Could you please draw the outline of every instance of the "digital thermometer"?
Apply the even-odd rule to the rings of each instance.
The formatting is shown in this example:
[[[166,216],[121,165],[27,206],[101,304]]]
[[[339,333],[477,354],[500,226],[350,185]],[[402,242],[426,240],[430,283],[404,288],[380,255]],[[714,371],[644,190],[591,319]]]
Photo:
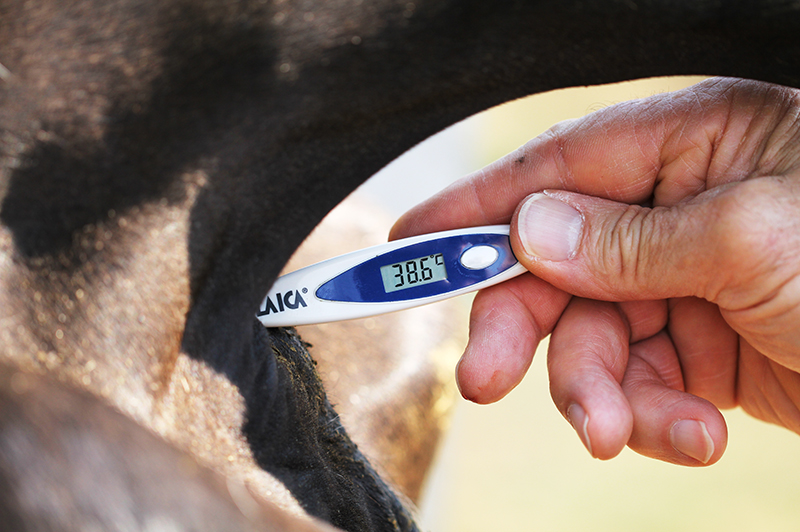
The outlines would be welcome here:
[[[508,224],[455,230],[412,237],[368,248],[330,259],[279,277],[261,304],[256,317],[267,327],[305,325],[366,317],[428,304],[497,284],[525,272],[514,255],[510,245]]]

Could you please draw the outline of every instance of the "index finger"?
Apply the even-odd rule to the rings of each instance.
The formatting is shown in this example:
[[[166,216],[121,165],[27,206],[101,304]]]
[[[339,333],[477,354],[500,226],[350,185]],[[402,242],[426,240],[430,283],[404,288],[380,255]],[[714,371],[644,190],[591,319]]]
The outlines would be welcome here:
[[[752,111],[754,101],[764,103],[763,90],[759,96],[757,86],[741,91],[738,86],[749,84],[740,80],[718,79],[702,83],[681,91],[615,105],[579,119],[560,123],[515,151],[485,168],[462,179],[403,215],[391,230],[391,239],[450,229],[509,222],[516,207],[529,194],[548,189],[561,189],[628,203],[641,203],[653,197],[658,187],[664,203],[671,203],[706,190],[712,157],[726,159],[716,166],[729,170],[729,175],[741,176],[753,163],[742,156],[742,151],[720,149],[721,138],[732,108],[740,107]]]

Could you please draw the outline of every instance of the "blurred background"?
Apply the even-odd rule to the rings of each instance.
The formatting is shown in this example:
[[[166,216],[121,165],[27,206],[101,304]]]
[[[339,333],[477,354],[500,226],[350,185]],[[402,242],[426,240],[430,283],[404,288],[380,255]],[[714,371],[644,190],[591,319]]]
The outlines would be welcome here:
[[[737,410],[724,412],[729,426],[729,445],[722,460],[709,468],[684,468],[644,458],[626,449],[619,457],[605,463],[591,458],[568,423],[560,415],[550,401],[545,367],[546,341],[538,351],[526,380],[497,405],[478,406],[457,398],[449,432],[439,451],[436,468],[427,482],[421,506],[422,529],[437,532],[534,531],[718,531],[797,531],[800,527],[800,437],[787,431],[752,419]],[[354,197],[375,202],[388,212],[390,220],[458,178],[485,165],[516,148],[561,120],[578,117],[614,103],[686,87],[700,78],[665,78],[606,86],[561,90],[515,101],[469,119],[426,141],[393,163],[355,192]],[[453,367],[464,344],[454,345],[450,354]],[[459,304],[470,305],[467,296]]]

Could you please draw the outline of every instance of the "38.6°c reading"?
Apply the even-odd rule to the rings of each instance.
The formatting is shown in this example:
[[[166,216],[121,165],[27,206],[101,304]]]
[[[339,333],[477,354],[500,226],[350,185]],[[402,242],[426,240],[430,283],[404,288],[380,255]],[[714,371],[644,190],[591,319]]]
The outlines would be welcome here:
[[[448,279],[442,252],[434,255],[430,255],[388,265],[382,266],[380,270],[385,292],[389,293],[439,281]]]

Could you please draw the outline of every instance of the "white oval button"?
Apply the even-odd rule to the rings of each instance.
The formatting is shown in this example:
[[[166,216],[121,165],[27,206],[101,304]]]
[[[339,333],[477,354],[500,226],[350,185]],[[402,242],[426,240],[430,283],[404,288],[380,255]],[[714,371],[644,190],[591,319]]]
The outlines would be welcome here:
[[[500,254],[497,249],[488,245],[476,245],[464,251],[459,259],[461,264],[466,268],[472,270],[479,270],[487,268],[496,262]]]

